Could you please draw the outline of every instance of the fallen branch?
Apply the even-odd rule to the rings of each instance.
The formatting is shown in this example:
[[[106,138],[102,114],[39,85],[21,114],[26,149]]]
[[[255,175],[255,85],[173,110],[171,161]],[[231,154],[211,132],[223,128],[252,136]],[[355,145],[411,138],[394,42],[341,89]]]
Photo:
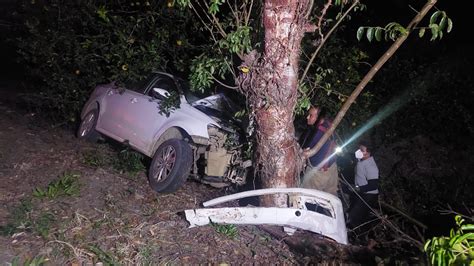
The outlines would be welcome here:
[[[404,212],[393,206],[389,205],[389,204],[382,201],[379,201],[381,205],[391,210],[396,212],[404,217],[416,225],[422,228],[423,230],[427,230],[428,228],[428,227],[419,221],[410,216]]]

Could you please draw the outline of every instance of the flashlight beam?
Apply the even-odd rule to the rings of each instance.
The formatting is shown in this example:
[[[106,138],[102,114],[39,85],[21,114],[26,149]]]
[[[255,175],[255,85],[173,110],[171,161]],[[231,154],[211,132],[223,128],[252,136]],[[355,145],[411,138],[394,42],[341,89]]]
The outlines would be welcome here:
[[[329,130],[326,131],[326,132],[316,145],[308,151],[308,157],[310,157],[317,153],[328,139],[334,133],[335,129],[339,124],[349,108],[368,83],[375,75],[379,70],[392,56],[405,41],[409,35],[418,24],[426,15],[431,8],[436,4],[437,0],[429,0],[417,14],[408,25],[406,29],[406,34],[402,34],[389,48],[378,60],[374,66],[373,66],[362,80],[357,86],[349,97],[345,102],[341,109],[334,120]]]

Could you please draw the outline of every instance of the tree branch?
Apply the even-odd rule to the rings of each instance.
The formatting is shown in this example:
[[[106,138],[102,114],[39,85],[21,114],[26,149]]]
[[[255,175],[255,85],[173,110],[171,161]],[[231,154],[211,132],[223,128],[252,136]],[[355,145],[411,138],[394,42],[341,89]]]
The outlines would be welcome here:
[[[209,19],[217,28],[219,32],[222,36],[225,39],[227,36],[226,32],[224,30],[219,22],[218,18],[213,14],[209,12],[206,12],[206,17],[207,15]],[[204,5],[206,6],[207,10],[209,10],[209,6],[206,1],[203,1]],[[207,14],[210,13],[212,18],[211,20]]]
[[[249,21],[251,13],[252,13],[253,4],[253,0],[251,0],[250,5],[247,16],[245,19],[245,26],[248,26]]]
[[[214,77],[212,77],[212,79],[221,85],[225,87],[230,89],[234,89],[234,90],[238,88],[238,86],[231,86],[224,83]]]
[[[380,204],[385,207],[400,214],[401,215],[416,225],[422,228],[423,230],[427,230],[428,228],[428,227],[419,221],[414,218],[410,216],[404,212],[395,207],[390,205],[387,203],[383,201],[380,201]]]
[[[308,71],[314,60],[319,53],[319,52],[324,45],[327,40],[348,14],[354,9],[357,4],[359,4],[359,0],[355,0],[352,4],[335,24],[322,39],[321,43],[320,43],[315,51],[312,55],[300,79],[300,82],[302,82],[306,76]]]
[[[368,83],[375,75],[380,69],[392,56],[398,49],[411,33],[413,29],[426,15],[431,8],[436,4],[437,0],[428,0],[419,13],[412,20],[407,27],[407,34],[400,36],[379,59],[362,80],[357,86],[345,103],[341,108],[333,122],[331,126],[315,146],[309,150],[305,152],[306,157],[310,157],[317,153],[335,130],[335,129],[339,124],[349,108],[365,87]]]

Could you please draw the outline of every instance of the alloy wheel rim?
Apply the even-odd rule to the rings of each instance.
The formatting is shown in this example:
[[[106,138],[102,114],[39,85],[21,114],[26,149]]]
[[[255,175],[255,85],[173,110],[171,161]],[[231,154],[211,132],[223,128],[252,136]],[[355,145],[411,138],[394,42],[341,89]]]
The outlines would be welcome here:
[[[174,147],[170,145],[167,146],[161,150],[159,155],[155,163],[155,172],[154,177],[155,181],[159,182],[165,180],[170,174],[174,167],[176,160],[176,151]]]
[[[81,134],[79,134],[83,137],[88,134],[91,130],[93,126],[94,122],[95,114],[93,113],[91,113],[82,121],[81,126]]]

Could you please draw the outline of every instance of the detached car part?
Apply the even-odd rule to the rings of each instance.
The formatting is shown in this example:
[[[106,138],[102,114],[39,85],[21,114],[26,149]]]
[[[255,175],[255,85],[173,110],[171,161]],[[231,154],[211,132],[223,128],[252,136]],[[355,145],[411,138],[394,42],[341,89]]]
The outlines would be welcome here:
[[[296,229],[301,229],[313,232],[328,237],[342,244],[348,244],[347,233],[342,205],[340,199],[331,194],[317,190],[300,188],[270,188],[243,192],[217,198],[203,203],[203,207],[209,207],[231,201],[254,196],[259,196],[271,194],[286,194],[288,197],[288,207],[284,208],[278,207],[235,207],[213,208],[205,208],[185,210],[186,219],[190,222],[190,227],[200,226],[209,224],[210,222],[228,224],[248,224],[257,225],[261,224],[278,225],[284,226],[285,231],[290,233]]]

